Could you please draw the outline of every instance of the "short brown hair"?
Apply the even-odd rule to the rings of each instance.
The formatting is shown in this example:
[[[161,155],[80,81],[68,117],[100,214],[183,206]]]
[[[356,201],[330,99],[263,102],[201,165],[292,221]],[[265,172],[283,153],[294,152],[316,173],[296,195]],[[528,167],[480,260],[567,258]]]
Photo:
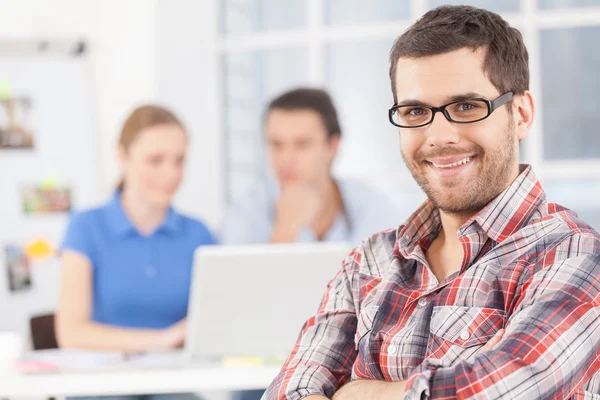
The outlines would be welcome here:
[[[485,52],[483,70],[490,81],[502,94],[511,91],[516,94],[521,94],[529,88],[529,77],[528,54],[520,32],[511,26],[498,14],[482,9],[469,6],[440,6],[426,13],[394,41],[390,54],[390,76],[394,101],[397,102],[395,80],[397,63],[400,58],[418,58],[442,54],[463,48],[469,48],[473,50],[483,49]]]
[[[341,136],[341,130],[336,109],[330,96],[325,90],[313,88],[298,88],[293,90],[283,93],[271,101],[267,109],[265,116],[266,117],[270,111],[277,109],[286,110],[311,110],[317,112],[320,116],[327,130],[329,138],[336,136]]]
[[[185,127],[173,112],[163,107],[156,105],[149,104],[137,107],[133,110],[124,123],[121,132],[119,139],[119,146],[126,151],[143,130],[149,128],[160,125],[174,125],[178,126],[185,132]],[[125,182],[122,178],[118,185],[118,190],[123,190]]]

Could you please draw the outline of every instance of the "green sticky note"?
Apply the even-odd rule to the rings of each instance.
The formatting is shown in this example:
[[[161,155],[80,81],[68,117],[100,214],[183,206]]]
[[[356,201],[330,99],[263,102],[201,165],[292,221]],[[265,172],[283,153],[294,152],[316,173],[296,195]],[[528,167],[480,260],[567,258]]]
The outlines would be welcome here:
[[[10,95],[10,83],[8,79],[5,78],[0,80],[0,99],[8,99]]]
[[[60,179],[59,178],[57,173],[55,172],[51,172],[45,175],[45,177],[41,183],[41,188],[47,190],[52,189],[57,186],[58,183]]]

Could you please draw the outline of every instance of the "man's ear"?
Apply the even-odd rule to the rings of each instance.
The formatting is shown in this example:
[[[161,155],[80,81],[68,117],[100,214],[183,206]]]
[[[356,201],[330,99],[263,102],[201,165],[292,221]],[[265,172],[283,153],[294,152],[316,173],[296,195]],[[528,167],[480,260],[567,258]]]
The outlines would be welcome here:
[[[337,154],[341,140],[341,136],[340,134],[336,134],[329,137],[330,153],[330,163],[334,163],[333,162]]]
[[[528,136],[535,117],[535,106],[533,98],[530,92],[526,90],[523,94],[515,96],[512,102],[514,123],[516,128],[517,136],[518,140],[523,140]]]

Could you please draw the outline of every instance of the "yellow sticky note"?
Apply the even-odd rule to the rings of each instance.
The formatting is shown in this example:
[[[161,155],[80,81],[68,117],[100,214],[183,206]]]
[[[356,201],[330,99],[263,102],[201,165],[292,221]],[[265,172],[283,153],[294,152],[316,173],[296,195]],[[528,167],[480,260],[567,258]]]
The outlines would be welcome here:
[[[56,174],[52,173],[53,174],[48,174],[42,182],[40,186],[41,188],[45,190],[52,189],[57,186],[57,184],[59,180]]]
[[[5,78],[0,80],[0,99],[4,100],[9,98],[10,96],[10,83],[8,79]]]
[[[37,259],[47,257],[53,255],[55,251],[52,245],[47,241],[43,239],[39,239],[32,242],[25,247],[25,252],[27,256],[31,259]]]
[[[244,367],[261,366],[265,363],[261,358],[255,357],[225,357],[223,360],[223,366],[229,368]]]

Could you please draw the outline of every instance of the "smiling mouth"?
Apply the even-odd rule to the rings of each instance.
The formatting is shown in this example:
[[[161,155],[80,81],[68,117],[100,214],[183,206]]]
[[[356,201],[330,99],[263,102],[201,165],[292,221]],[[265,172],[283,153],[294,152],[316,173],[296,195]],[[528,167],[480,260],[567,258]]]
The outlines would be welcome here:
[[[432,166],[437,167],[435,168],[446,169],[461,166],[469,163],[473,158],[474,160],[475,156],[468,156],[470,157],[465,157],[465,158],[456,162],[448,164],[438,164],[433,162],[429,162]]]

